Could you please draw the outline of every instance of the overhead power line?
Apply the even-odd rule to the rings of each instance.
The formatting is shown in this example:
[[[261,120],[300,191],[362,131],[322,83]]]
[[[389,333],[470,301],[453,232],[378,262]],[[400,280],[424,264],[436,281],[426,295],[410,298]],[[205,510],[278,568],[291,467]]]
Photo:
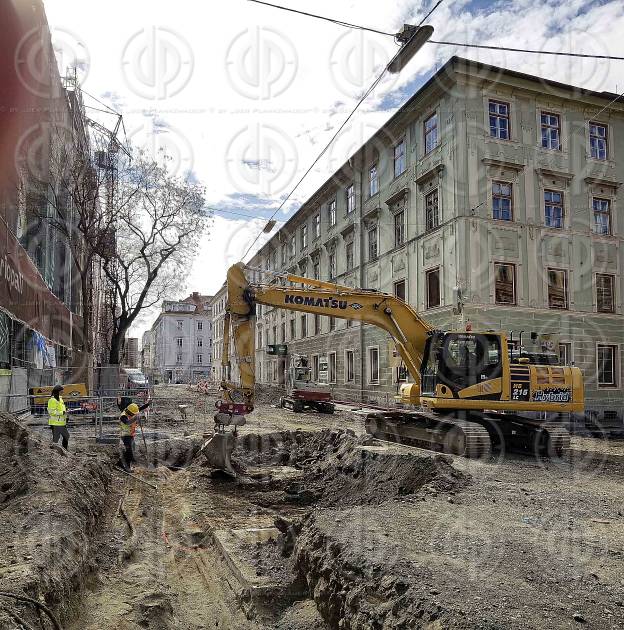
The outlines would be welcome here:
[[[587,54],[562,51],[563,52],[554,51],[518,48],[489,45],[484,45],[444,41],[430,40],[427,43],[433,44],[472,48],[504,51],[524,53],[562,56],[599,59],[612,60],[620,60],[624,61],[624,57],[620,56]]]
[[[529,49],[490,45],[434,40],[430,40],[426,43],[438,45],[454,46],[468,48],[484,49],[531,54],[539,54],[557,56],[562,56],[593,59],[614,60],[624,61],[624,56],[605,55],[578,53],[563,51],[554,51]],[[397,34],[365,26],[355,24],[287,7],[259,0],[248,0],[248,1],[278,9],[330,22],[348,28],[357,29],[395,38]],[[430,13],[438,6],[437,4]]]
[[[388,66],[385,66],[381,72],[358,101],[352,110],[344,120],[336,131],[295,185],[282,201],[279,206],[271,216],[269,222],[273,220],[278,213],[323,156],[324,155],[364,101],[373,91],[388,71]],[[439,0],[429,12],[419,23],[415,29],[412,38],[417,34],[419,29],[440,5],[445,0]],[[244,254],[243,259],[247,256],[264,231],[259,232]],[[407,41],[403,46],[409,46]],[[259,0],[249,0],[255,2],[259,2]]]
[[[322,16],[299,10],[292,8],[274,4],[260,0],[248,0],[248,1],[278,9],[330,22],[344,27],[368,31],[383,35],[394,36],[394,34],[369,27],[362,26],[324,16]]]

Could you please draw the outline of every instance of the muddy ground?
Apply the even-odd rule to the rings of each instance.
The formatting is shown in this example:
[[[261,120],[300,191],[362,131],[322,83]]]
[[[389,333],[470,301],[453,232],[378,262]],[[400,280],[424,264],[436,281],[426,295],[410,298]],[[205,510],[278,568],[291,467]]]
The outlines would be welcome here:
[[[191,391],[183,385],[157,388],[153,409],[144,422],[146,444],[137,439],[137,480],[116,470],[116,441],[95,442],[95,429],[87,423],[73,425],[69,456],[50,446],[48,430],[34,421],[27,427],[5,414],[0,416],[0,628],[53,628],[52,622],[36,604],[42,602],[64,630],[190,629],[211,628],[266,630],[442,628],[624,628],[624,444],[575,437],[570,458],[541,461],[528,456],[495,453],[486,461],[471,461],[383,443],[364,436],[363,416],[345,407],[333,415],[297,414],[272,407],[279,394],[263,390],[257,409],[241,431],[234,457],[238,477],[235,482],[210,469],[197,453],[210,426],[215,397]],[[35,602],[17,601],[1,593],[30,596]],[[114,425],[104,426],[104,434],[116,435]]]

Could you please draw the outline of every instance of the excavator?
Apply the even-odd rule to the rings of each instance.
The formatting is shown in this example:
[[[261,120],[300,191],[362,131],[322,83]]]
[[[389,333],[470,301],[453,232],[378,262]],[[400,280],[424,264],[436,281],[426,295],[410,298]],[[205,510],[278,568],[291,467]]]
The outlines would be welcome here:
[[[279,275],[283,283],[249,283],[243,262],[231,266],[227,274],[228,299],[225,324],[223,362],[229,366],[230,334],[233,339],[240,375],[240,382],[222,381],[223,397],[216,404],[214,436],[201,449],[213,466],[233,473],[230,458],[234,445],[237,427],[246,424],[245,416],[254,409],[255,359],[254,317],[256,304],[358,321],[382,328],[389,333],[413,381],[401,387],[401,408],[369,413],[366,420],[366,431],[377,438],[473,458],[488,457],[493,446],[528,451],[547,456],[559,456],[569,448],[570,437],[562,422],[556,420],[566,413],[584,410],[584,390],[582,374],[578,368],[558,365],[527,353],[516,347],[505,331],[447,331],[435,329],[408,304],[397,297],[374,290],[356,288],[290,274]]]

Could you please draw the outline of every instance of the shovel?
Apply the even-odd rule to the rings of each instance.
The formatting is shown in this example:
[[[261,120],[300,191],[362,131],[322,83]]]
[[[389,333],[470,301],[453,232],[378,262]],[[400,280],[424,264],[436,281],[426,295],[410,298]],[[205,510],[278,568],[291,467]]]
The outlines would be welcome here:
[[[146,440],[144,433],[144,431],[141,420],[140,416],[139,414],[138,423],[141,430],[142,439],[144,444],[147,467],[149,470],[153,470],[155,467],[153,463],[149,460],[148,450]]]
[[[215,432],[211,438],[201,447],[200,451],[206,458],[210,466],[216,469],[221,470],[231,476],[236,478],[236,473],[231,464],[231,455],[233,451],[236,439],[233,433],[229,432]]]

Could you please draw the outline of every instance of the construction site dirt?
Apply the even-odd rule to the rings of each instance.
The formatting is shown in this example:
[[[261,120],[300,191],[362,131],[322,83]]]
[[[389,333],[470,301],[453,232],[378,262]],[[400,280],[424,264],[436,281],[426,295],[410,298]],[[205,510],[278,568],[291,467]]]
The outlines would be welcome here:
[[[0,628],[61,628],[68,630],[201,629],[205,628],[265,630],[444,628],[483,629],[624,628],[624,443],[574,436],[572,452],[557,460],[495,452],[485,460],[470,460],[379,441],[364,434],[364,414],[355,407],[340,405],[335,414],[297,413],[275,407],[280,392],[266,390],[239,435],[233,457],[236,479],[209,468],[198,450],[210,431],[216,393],[203,394],[184,386],[164,386],[156,389],[153,409],[142,422],[146,440],[136,437],[137,464],[131,477],[116,468],[120,448],[114,439],[96,441],[93,425],[72,426],[68,453],[50,443],[49,429],[30,419],[0,413]],[[104,426],[104,434],[115,436],[115,425]]]

